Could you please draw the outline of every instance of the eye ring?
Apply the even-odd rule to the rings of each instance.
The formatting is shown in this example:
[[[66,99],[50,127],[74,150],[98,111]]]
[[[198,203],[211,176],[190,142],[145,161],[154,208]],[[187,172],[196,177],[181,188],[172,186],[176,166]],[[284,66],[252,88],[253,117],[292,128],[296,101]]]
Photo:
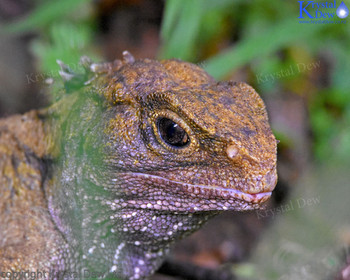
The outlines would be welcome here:
[[[190,127],[185,120],[171,110],[166,109],[154,113],[150,116],[150,120],[153,130],[153,134],[159,144],[167,150],[174,153],[187,154],[191,154],[197,150],[198,144],[195,135]],[[176,138],[169,139],[165,138],[165,134],[160,133],[159,129],[159,125],[174,125],[175,123],[178,127],[170,127],[177,130],[173,131],[181,134],[174,137]],[[172,141],[166,141],[170,140]]]

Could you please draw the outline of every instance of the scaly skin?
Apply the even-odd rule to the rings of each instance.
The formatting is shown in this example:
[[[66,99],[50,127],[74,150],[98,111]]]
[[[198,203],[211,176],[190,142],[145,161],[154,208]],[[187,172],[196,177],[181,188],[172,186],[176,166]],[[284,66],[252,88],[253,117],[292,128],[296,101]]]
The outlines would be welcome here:
[[[124,60],[103,64],[92,64],[85,60],[86,75],[71,75],[66,72],[61,74],[73,90],[68,94],[62,93],[62,99],[47,109],[0,120],[0,218],[2,222],[0,226],[0,271],[52,271],[48,278],[62,278],[65,270],[65,277],[72,278],[145,279],[159,267],[171,243],[198,229],[207,219],[221,211],[228,210],[239,211],[257,209],[268,199],[276,183],[276,141],[270,129],[264,103],[254,89],[243,83],[217,82],[200,68],[192,64],[175,60],[156,61],[148,59],[134,61],[130,54],[125,53]]]

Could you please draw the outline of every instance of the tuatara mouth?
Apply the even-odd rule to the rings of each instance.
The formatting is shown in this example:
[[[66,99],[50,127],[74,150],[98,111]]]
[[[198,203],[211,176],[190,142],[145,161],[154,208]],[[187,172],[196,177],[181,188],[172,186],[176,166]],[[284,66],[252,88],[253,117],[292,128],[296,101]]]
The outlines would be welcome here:
[[[142,173],[137,173],[129,172],[127,173],[119,173],[118,175],[128,180],[137,180],[137,178],[141,179],[143,183],[147,182],[150,184],[158,186],[162,186],[162,188],[171,189],[172,193],[182,194],[186,194],[196,198],[225,201],[233,201],[239,200],[248,204],[255,204],[259,205],[266,201],[271,197],[272,191],[253,193],[249,193],[238,190],[237,189],[214,186],[187,183],[173,180],[169,179],[159,176],[150,174]],[[271,186],[267,189],[272,190],[275,185]]]

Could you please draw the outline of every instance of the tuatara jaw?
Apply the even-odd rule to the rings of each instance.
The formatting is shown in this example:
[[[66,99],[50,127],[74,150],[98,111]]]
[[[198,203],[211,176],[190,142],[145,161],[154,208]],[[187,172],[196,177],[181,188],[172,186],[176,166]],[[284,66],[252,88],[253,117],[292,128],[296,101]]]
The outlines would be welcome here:
[[[270,198],[275,182],[271,186],[267,187],[267,191],[252,193],[245,192],[237,189],[218,186],[214,186],[197,184],[192,184],[168,179],[161,176],[143,173],[126,172],[118,174],[127,185],[132,182],[133,186],[144,184],[151,185],[158,190],[154,197],[137,198],[148,202],[145,207],[160,210],[165,210],[170,207],[170,209],[175,210],[182,211],[202,209],[207,210],[229,210],[233,209],[240,210],[244,210],[259,209],[262,204]],[[143,193],[142,188],[128,190],[133,194],[133,199]],[[166,198],[173,196],[172,202],[168,203]],[[133,205],[138,206],[133,200]],[[198,204],[202,206],[200,208],[196,206]],[[191,201],[191,203],[186,203],[186,201]]]

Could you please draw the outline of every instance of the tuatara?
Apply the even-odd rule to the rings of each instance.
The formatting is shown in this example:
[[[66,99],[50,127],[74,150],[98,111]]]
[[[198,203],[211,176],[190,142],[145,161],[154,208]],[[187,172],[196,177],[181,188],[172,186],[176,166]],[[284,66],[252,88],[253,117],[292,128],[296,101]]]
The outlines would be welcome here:
[[[65,81],[66,89],[62,89],[60,99],[50,107],[0,120],[0,272],[16,273],[35,272],[51,279],[95,278],[144,279],[158,268],[173,242],[196,230],[209,218],[222,211],[259,209],[270,196],[276,184],[276,140],[271,131],[264,103],[254,89],[245,83],[218,82],[196,65],[178,60],[136,60],[125,51],[123,60],[99,64],[92,63],[87,59],[82,60],[87,72],[78,75],[70,72],[63,63],[61,74]]]

